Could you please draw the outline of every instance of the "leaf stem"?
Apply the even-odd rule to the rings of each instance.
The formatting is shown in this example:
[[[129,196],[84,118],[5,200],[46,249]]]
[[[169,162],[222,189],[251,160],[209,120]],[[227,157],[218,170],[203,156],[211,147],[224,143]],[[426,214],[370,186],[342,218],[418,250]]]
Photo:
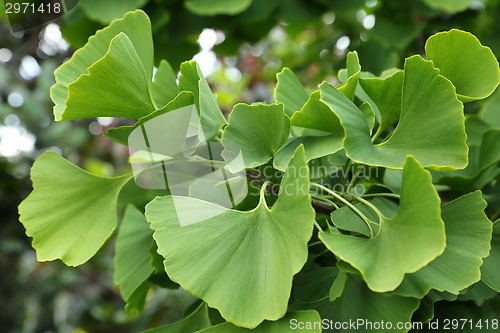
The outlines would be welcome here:
[[[352,187],[357,180],[359,173],[360,167],[363,168],[361,167],[363,166],[359,166],[359,164],[354,175],[353,176],[353,177],[349,183],[346,191],[344,192],[349,193]]]
[[[372,194],[365,194],[361,196],[364,197],[376,197],[380,196],[384,197],[388,197],[400,199],[400,195],[391,193],[374,193]]]
[[[376,223],[369,219],[357,208],[347,200],[340,195],[329,189],[319,184],[311,182],[311,186],[312,185],[325,191],[331,194],[351,209],[365,222],[368,227],[370,231],[370,236],[372,239],[373,235],[373,230],[371,226],[371,223]]]
[[[315,225],[318,230],[318,231],[323,232],[324,231],[315,219],[314,221]]]
[[[349,159],[348,157],[344,166],[340,182],[342,190],[342,192],[344,192],[345,180],[345,175],[346,175],[349,164],[351,161],[350,157]]]
[[[351,195],[353,198],[359,201],[369,207],[376,213],[379,218],[379,223],[381,224],[383,223],[383,219],[385,218],[377,207],[370,202],[360,197],[355,195]]]

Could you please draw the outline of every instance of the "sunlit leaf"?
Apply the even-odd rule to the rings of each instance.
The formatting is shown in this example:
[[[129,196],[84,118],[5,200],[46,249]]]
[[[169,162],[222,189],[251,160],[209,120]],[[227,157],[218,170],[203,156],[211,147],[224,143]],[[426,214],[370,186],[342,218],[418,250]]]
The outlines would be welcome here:
[[[296,128],[303,128],[302,136],[290,139],[277,153],[274,162],[274,167],[280,170],[285,170],[297,147],[303,143],[306,153],[306,161],[334,153],[342,148],[342,142],[344,135],[343,129],[337,116],[332,112],[330,108],[320,101],[320,92],[316,91],[310,95],[307,101],[302,107],[300,111],[294,113],[290,120],[290,124]]]
[[[72,57],[58,68],[54,73],[56,80],[56,84],[51,87],[51,97],[55,104],[54,109],[54,114],[55,120],[60,120],[75,119],[71,114],[65,112],[68,95],[68,85],[74,82],[83,74],[88,74],[88,68],[108,53],[111,40],[121,32],[125,33],[130,40],[144,70],[147,82],[151,82],[153,67],[153,46],[150,23],[148,16],[143,11],[138,10],[128,13],[121,19],[113,21],[109,26],[97,32],[94,36],[90,37],[88,43],[83,47],[75,52]],[[121,65],[127,67],[129,60]]]
[[[486,202],[482,199],[480,190],[459,198],[442,206],[441,216],[445,224],[446,234],[446,247],[444,253],[427,265],[414,273],[407,274],[402,283],[394,292],[399,295],[420,298],[424,296],[432,289],[458,294],[462,290],[480,280],[480,267],[483,263],[482,258],[488,256],[491,237],[491,223],[485,215],[484,210],[487,206]]]
[[[444,251],[445,245],[445,235],[444,224],[440,216],[440,199],[432,184],[431,176],[413,157],[409,156],[403,170],[403,180],[399,210],[396,216],[392,218],[383,217],[379,231],[373,238],[365,239],[353,236],[320,232],[319,237],[327,247],[337,256],[359,270],[370,289],[379,292],[393,291],[403,280],[404,274],[416,271],[426,265]]]
[[[116,204],[117,198],[121,188],[132,176],[127,175],[116,178],[106,178],[93,175],[77,167],[66,160],[53,151],[46,151],[34,164],[31,171],[31,177],[34,189],[30,196],[23,201],[19,207],[20,220],[26,229],[26,234],[34,239],[32,245],[36,250],[38,261],[46,261],[60,258],[65,263],[70,266],[76,266],[85,262],[92,257],[112,234],[117,225]]]
[[[348,156],[355,161],[366,164],[398,169],[402,168],[407,155],[413,155],[423,166],[446,171],[463,168],[467,165],[467,155],[466,136],[464,127],[463,104],[456,98],[455,89],[450,81],[438,74],[438,70],[434,68],[431,61],[425,61],[419,56],[414,56],[406,59],[403,86],[401,116],[397,127],[389,139],[381,144],[372,145],[369,126],[362,112],[348,99],[329,83],[325,82],[320,85],[321,99],[339,117],[345,132],[343,145]]]
[[[252,168],[264,164],[274,157],[277,151],[286,141],[289,135],[290,129],[290,121],[284,112],[283,103],[266,105],[262,104],[254,105],[238,104],[234,106],[229,118],[229,125],[226,127],[222,137],[222,143],[226,147],[222,155],[227,163],[234,160],[240,152],[231,147],[236,147],[241,149],[244,165],[236,164],[227,164],[232,173],[247,168]]]
[[[202,16],[227,15],[235,15],[247,9],[251,4],[253,0],[185,0],[184,5],[188,10],[195,14]]]
[[[66,108],[61,119],[66,120],[103,116],[133,118],[140,118],[155,110],[149,91],[150,82],[149,82],[139,57],[132,43],[125,33],[121,33],[111,40],[110,49],[105,56],[88,68],[88,74],[81,75],[76,81],[67,86],[69,94],[66,103]]]
[[[285,67],[281,72],[276,75],[277,79],[277,84],[274,91],[274,96],[276,103],[283,103],[285,112],[290,118],[297,111],[301,110],[304,105],[308,101],[309,96],[304,88],[300,82],[291,70]]]
[[[468,102],[485,98],[492,94],[500,82],[500,71],[499,64],[494,54],[488,47],[481,45],[480,41],[473,35],[464,31],[453,29],[451,31],[438,33],[430,37],[426,42],[425,49],[428,59],[432,60],[436,68],[439,68],[440,74],[449,79],[456,88],[458,96],[464,102]]]
[[[199,141],[211,141],[220,134],[220,132],[227,123],[216,101],[216,99],[211,90],[199,67],[195,61],[190,61],[181,63],[179,82],[179,91],[191,91],[194,95],[194,101],[199,114],[201,127],[199,133],[201,140]]]
[[[346,84],[338,88],[339,91],[352,101],[353,101],[358,83],[358,80],[360,75],[361,67],[360,67],[358,55],[356,51],[353,51],[348,53],[346,62],[347,66],[347,72],[348,78]]]
[[[254,328],[264,320],[276,320],[285,315],[290,294],[293,275],[297,273],[306,262],[308,252],[307,244],[312,234],[315,215],[311,205],[308,192],[309,184],[304,149],[299,147],[282,181],[278,199],[271,208],[267,207],[262,190],[259,205],[251,211],[244,212],[232,210],[193,198],[165,196],[156,198],[146,208],[146,217],[155,231],[154,238],[158,245],[158,252],[165,257],[166,271],[173,281],[177,282],[186,290],[207,302],[209,306],[218,309],[225,319],[239,326]],[[200,222],[180,227],[178,214],[183,214],[191,220]]]

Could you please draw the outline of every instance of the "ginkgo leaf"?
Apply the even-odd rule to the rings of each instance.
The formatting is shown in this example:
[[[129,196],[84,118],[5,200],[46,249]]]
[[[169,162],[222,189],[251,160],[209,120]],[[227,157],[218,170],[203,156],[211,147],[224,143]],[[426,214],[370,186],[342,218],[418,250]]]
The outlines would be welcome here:
[[[61,120],[68,120],[102,116],[132,118],[140,118],[154,111],[155,107],[151,98],[148,79],[139,57],[132,43],[125,33],[120,33],[112,40],[108,51],[105,56],[88,68],[88,74],[83,74],[74,82],[68,85],[68,97],[65,112],[61,115]]]
[[[316,309],[323,319],[328,319],[328,323],[332,323],[332,326],[324,327],[323,332],[353,331],[356,329],[367,333],[387,331],[384,329],[374,327],[373,323],[378,322],[391,323],[390,330],[394,332],[408,332],[408,328],[395,326],[397,322],[406,323],[411,322],[412,315],[419,306],[419,300],[414,298],[397,296],[388,296],[384,294],[371,291],[359,275],[349,273],[345,273],[345,279],[341,295],[332,302],[327,299],[321,301],[309,303],[297,303],[290,306],[291,310],[302,309]],[[340,324],[347,323],[346,325],[335,328],[335,322]],[[360,326],[353,326],[348,324],[354,322]],[[366,323],[368,322],[372,323],[372,325]]]
[[[54,114],[55,120],[76,119],[66,112],[66,101],[68,98],[68,85],[74,82],[83,74],[88,74],[88,68],[108,53],[111,40],[121,32],[125,33],[130,40],[144,70],[147,82],[152,82],[153,60],[153,45],[150,22],[148,17],[141,9],[128,13],[121,19],[115,20],[107,27],[97,32],[94,36],[90,37],[88,43],[73,54],[71,58],[59,67],[54,73],[57,82],[51,88],[51,97],[55,104],[54,109]],[[127,67],[128,61],[123,63],[121,67]],[[106,90],[107,86],[102,89]]]
[[[253,168],[264,164],[274,157],[277,151],[286,141],[290,132],[290,121],[283,109],[283,103],[266,105],[262,104],[255,105],[239,104],[235,105],[229,117],[229,124],[225,129],[222,138],[222,143],[225,149],[222,155],[224,159],[228,164],[229,170],[234,173],[246,168]],[[235,161],[240,149],[244,165],[230,163],[230,161]]]
[[[208,202],[186,197],[158,197],[146,206],[146,216],[154,232],[154,238],[158,245],[158,252],[165,257],[165,267],[170,278],[192,294],[206,301],[210,307],[216,308],[227,321],[239,326],[254,328],[264,320],[277,320],[285,315],[290,294],[293,275],[297,273],[305,263],[308,255],[307,244],[312,234],[315,215],[308,192],[309,186],[308,174],[303,147],[299,147],[281,183],[280,193],[274,205],[269,209],[265,201],[263,188],[258,206],[254,209],[246,212],[231,210]],[[198,222],[181,227],[179,223],[179,214]]]
[[[405,274],[414,272],[425,266],[443,252],[446,246],[444,224],[440,215],[440,199],[432,183],[430,173],[424,169],[413,157],[409,156],[406,161],[403,171],[403,181],[399,209],[397,215],[392,218],[382,217],[379,231],[373,238],[365,239],[348,235],[320,232],[319,237],[325,245],[329,249],[337,256],[351,265],[359,271],[370,288],[377,292],[385,292],[393,290],[402,282]]]
[[[151,329],[141,332],[142,333],[191,333],[198,332],[203,329],[211,326],[208,310],[207,304],[204,302],[202,302],[197,309],[187,316],[179,321],[175,322],[171,324]]]
[[[428,39],[425,46],[426,55],[434,64],[434,66],[440,70],[440,74],[449,79],[456,88],[459,98],[464,102],[468,102],[482,99],[487,97],[492,94],[500,83],[500,71],[499,64],[494,54],[488,47],[481,45],[480,41],[471,33],[455,29],[435,34]]]
[[[293,72],[288,68],[285,67],[281,72],[276,75],[277,79],[277,84],[275,88],[274,93],[275,103],[284,103],[284,109],[286,114],[290,117],[297,111],[301,110],[304,105],[308,100],[309,96],[304,88]]]
[[[290,120],[290,125],[294,128],[303,128],[302,136],[290,139],[283,147],[279,149],[273,162],[275,168],[284,171],[286,168],[297,147],[303,143],[306,153],[306,160],[309,161],[312,159],[327,155],[332,154],[341,149],[344,133],[338,117],[332,112],[330,108],[320,101],[320,91],[316,91],[310,95],[306,102],[302,107],[300,111],[294,113]]]
[[[127,175],[116,178],[106,178],[93,175],[79,168],[52,151],[46,151],[34,164],[31,171],[34,191],[19,206],[20,221],[26,229],[26,234],[34,239],[32,245],[36,250],[38,261],[46,261],[60,258],[64,263],[70,266],[77,266],[87,261],[93,256],[112,234],[117,225],[116,205],[118,194],[125,183],[133,176]]]
[[[252,4],[252,0],[185,0],[184,5],[188,10],[197,15],[203,16],[226,15],[235,15],[242,12],[248,8]]]
[[[316,333],[322,332],[321,325],[321,319],[318,313],[314,310],[306,310],[302,311],[295,311],[289,312],[282,318],[276,321],[266,321],[253,329],[238,327],[230,323],[224,323],[217,325],[199,331],[196,333],[246,333],[250,332],[263,333],[281,333],[302,331]]]
[[[121,287],[120,292],[122,299],[127,301],[126,310],[133,311],[142,312],[149,287],[149,283],[145,283],[144,288],[139,288],[150,276],[154,270],[150,264],[151,258],[149,251],[152,240],[152,232],[144,216],[135,206],[128,205],[119,228],[115,246],[114,266],[115,270],[113,276],[114,284]],[[132,299],[137,299],[139,302],[131,302]],[[136,297],[132,297],[132,293],[137,293]]]
[[[199,131],[200,141],[205,141],[209,142],[219,135],[222,129],[227,123],[216,101],[216,99],[212,92],[198,65],[195,61],[188,61],[181,64],[180,68],[179,87],[179,91],[191,91],[194,95],[194,101],[199,114],[201,127]]]
[[[371,165],[382,166],[393,169],[402,169],[407,155],[412,155],[425,167],[430,167],[437,170],[448,171],[463,168],[467,165],[467,149],[464,125],[463,105],[456,97],[454,86],[445,78],[439,75],[439,70],[434,68],[431,61],[426,61],[417,55],[406,59],[405,65],[402,98],[402,107],[400,119],[397,127],[388,140],[378,145],[373,145],[368,124],[362,112],[347,98],[334,87],[326,82],[320,84],[321,100],[338,116],[345,132],[343,145],[347,155],[353,160],[360,163]]]
[[[491,249],[488,257],[484,259],[483,264],[481,267],[481,278],[483,282],[491,288],[495,290],[500,293],[500,224],[498,220],[493,225],[492,239],[491,242]]]
[[[394,292],[399,295],[420,298],[424,297],[431,289],[457,294],[462,290],[480,280],[481,276],[480,267],[483,263],[482,258],[488,256],[490,245],[492,225],[484,213],[487,203],[482,199],[480,190],[459,198],[442,206],[441,215],[444,221],[446,230],[446,247],[444,253],[418,271],[406,275],[402,283]]]
[[[156,106],[159,110],[162,108],[175,98],[179,92],[176,80],[176,75],[170,65],[166,60],[162,60],[156,72],[152,86],[152,96]]]
[[[402,88],[404,75],[404,71],[398,71],[385,79],[377,78],[359,78],[359,83],[364,91],[377,106],[381,115],[381,121],[377,131],[376,137],[377,136],[390,126],[396,123],[400,119],[402,96]]]
[[[346,96],[349,100],[353,101],[358,84],[358,80],[360,76],[361,68],[359,63],[359,59],[358,55],[356,51],[353,51],[348,53],[346,62],[347,66],[347,72],[348,78],[346,84],[338,88],[339,91]]]

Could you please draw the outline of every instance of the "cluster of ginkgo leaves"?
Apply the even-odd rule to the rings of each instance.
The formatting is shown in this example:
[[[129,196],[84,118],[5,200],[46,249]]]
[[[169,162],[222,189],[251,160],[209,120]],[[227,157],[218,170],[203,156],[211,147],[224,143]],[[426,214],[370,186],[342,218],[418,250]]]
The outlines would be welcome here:
[[[418,55],[407,58],[403,69],[388,70],[379,77],[361,70],[356,52],[348,53],[346,69],[339,72],[340,88],[324,81],[314,90],[306,90],[288,68],[277,75],[274,104],[237,104],[226,122],[206,81],[194,61],[182,63],[179,79],[165,60],[160,63],[153,80],[154,55],[150,21],[140,9],[125,15],[91,37],[88,43],[55,71],[56,83],[51,90],[56,121],[106,116],[139,119],[137,126],[112,128],[104,136],[126,146],[131,130],[152,117],[195,104],[204,141],[238,146],[244,161],[242,169],[257,176],[247,179],[262,186],[233,210],[185,196],[183,205],[201,207],[187,211],[188,217],[201,222],[181,227],[172,195],[157,196],[145,207],[128,206],[121,221],[116,242],[114,278],[129,311],[142,312],[151,283],[168,288],[181,287],[200,299],[187,309],[181,321],[149,332],[242,332],[248,329],[265,332],[291,331],[290,320],[313,323],[325,319],[341,322],[359,318],[379,322],[430,321],[433,317],[433,303],[440,300],[455,300],[480,282],[492,292],[500,292],[500,224],[490,222],[498,213],[493,203],[485,215],[488,204],[496,202],[500,172],[500,130],[495,123],[500,111],[486,104],[479,114],[465,117],[463,104],[489,97],[500,83],[500,67],[492,52],[468,32],[453,30],[430,36],[425,46],[427,60]],[[132,173],[113,178],[100,177],[82,170],[50,150],[38,158],[31,171],[34,191],[19,207],[20,217],[40,261],[60,259],[70,267],[85,263],[103,246],[117,227],[116,202],[122,188],[133,179]],[[220,214],[204,219],[205,212],[217,208]],[[280,187],[276,197],[268,187],[269,183]],[[340,179],[330,170],[346,170]],[[273,178],[259,171],[272,168]],[[357,193],[356,185],[363,185],[364,191]],[[291,170],[311,170],[310,174]]]

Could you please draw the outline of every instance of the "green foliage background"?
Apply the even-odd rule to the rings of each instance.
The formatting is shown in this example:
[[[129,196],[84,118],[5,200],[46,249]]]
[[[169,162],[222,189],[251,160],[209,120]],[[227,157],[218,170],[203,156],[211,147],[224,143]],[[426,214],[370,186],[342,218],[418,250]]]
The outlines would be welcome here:
[[[500,51],[498,16],[500,12],[498,1],[448,1],[434,0],[394,1],[267,1],[235,1],[234,7],[212,5],[205,9],[194,1],[100,1],[82,0],[78,6],[59,20],[63,35],[74,49],[82,47],[90,36],[113,20],[136,8],[142,8],[151,17],[156,67],[161,59],[167,59],[176,71],[182,61],[191,59],[200,49],[196,41],[203,28],[213,28],[224,32],[225,40],[214,48],[223,66],[207,79],[217,94],[220,107],[227,114],[236,102],[270,101],[276,73],[283,67],[290,67],[308,90],[324,79],[337,83],[337,71],[346,67],[346,51],[338,50],[335,45],[340,37],[348,36],[350,40],[349,50],[357,50],[362,69],[378,76],[391,67],[403,68],[405,58],[417,53],[424,54],[425,40],[436,32],[456,28],[471,32],[497,55]],[[31,191],[26,171],[38,153],[15,160],[0,157],[2,221],[1,244],[2,320],[11,332],[74,331],[135,331],[176,321],[191,299],[187,294],[156,288],[147,302],[147,308],[142,318],[126,313],[117,288],[112,283],[112,261],[113,245],[111,241],[90,262],[78,269],[70,269],[59,263],[35,263],[33,252],[21,226],[17,221],[16,206]],[[86,128],[91,121],[51,123],[46,127],[39,126],[42,118],[52,115],[48,91],[53,82],[52,73],[70,53],[43,59],[36,53],[39,29],[28,30],[22,38],[13,38],[5,21],[1,23],[0,48],[7,47],[14,52],[13,60],[0,68],[1,117],[16,113],[24,125],[37,136],[37,151],[57,145],[71,161],[95,173],[106,176],[120,174],[127,164],[126,153],[113,148],[107,139],[90,135]],[[478,319],[494,315],[499,299],[496,293],[479,282],[467,294],[458,296],[459,302],[437,302],[435,318],[464,317]],[[468,145],[479,153],[488,154],[483,147],[494,147],[497,137],[482,137],[486,127],[498,127],[498,92],[485,100],[465,105],[466,129],[469,135]],[[500,207],[498,187],[484,181],[481,172],[487,166],[472,165],[461,174],[453,174],[437,179],[438,183],[456,186],[448,195],[450,200],[474,189],[482,189],[484,198],[488,201],[488,216],[493,221],[497,218]],[[42,75],[31,81],[22,80],[17,71],[22,55],[32,54],[42,65]],[[126,187],[118,201],[121,213],[125,210],[124,202],[133,201],[139,208],[148,202]],[[12,109],[6,102],[7,95],[15,89],[22,92],[25,102],[21,109]],[[346,282],[344,298],[348,297],[348,292],[366,292],[361,286],[363,282],[354,278]],[[224,68],[235,66],[243,73],[240,82],[234,83],[225,76]],[[362,20],[365,15],[375,15],[376,23],[372,29],[363,28]],[[155,193],[145,193],[145,197],[153,198]],[[212,311],[209,316],[217,318],[218,314]]]

